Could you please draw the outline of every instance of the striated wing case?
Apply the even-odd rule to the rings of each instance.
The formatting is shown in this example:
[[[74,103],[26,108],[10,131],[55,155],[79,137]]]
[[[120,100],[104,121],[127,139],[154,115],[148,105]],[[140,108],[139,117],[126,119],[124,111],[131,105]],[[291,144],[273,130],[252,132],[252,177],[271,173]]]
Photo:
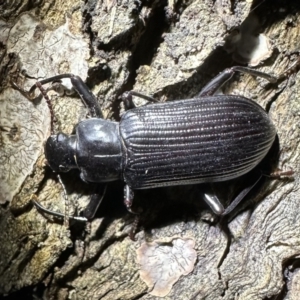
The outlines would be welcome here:
[[[138,189],[172,185],[222,181],[238,177],[253,169],[266,155],[272,144],[276,135],[275,128],[265,111],[255,102],[246,98],[238,96],[215,96],[196,99],[182,100],[158,104],[148,105],[130,110],[123,115],[120,124],[120,133],[123,140],[126,155],[124,159],[124,172],[123,176],[126,183],[134,189]]]

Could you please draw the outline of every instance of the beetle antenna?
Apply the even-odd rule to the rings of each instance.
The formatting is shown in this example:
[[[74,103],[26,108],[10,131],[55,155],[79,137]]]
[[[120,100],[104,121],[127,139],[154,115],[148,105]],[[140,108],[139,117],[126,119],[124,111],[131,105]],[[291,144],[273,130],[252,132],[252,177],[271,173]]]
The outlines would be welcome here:
[[[65,202],[64,200],[65,206],[64,223],[65,226],[68,227],[69,227],[69,200],[67,194],[67,192],[65,186],[62,181],[61,176],[58,174],[56,174],[57,177],[63,189],[63,191]]]
[[[50,112],[51,118],[51,122],[50,126],[51,130],[51,134],[54,134],[54,120],[55,118],[52,103],[51,105],[51,101],[48,95],[46,90],[45,90],[42,85],[39,81],[34,85],[36,85],[45,99]]]
[[[51,120],[50,129],[51,127],[51,133],[53,136],[54,132],[54,121],[55,117],[53,107],[50,99],[47,93],[47,90],[44,89],[41,82],[37,81],[35,85],[38,88],[45,99],[50,112]],[[67,227],[69,227],[69,202],[66,189],[64,184],[62,180],[60,175],[56,173],[57,178],[63,189],[63,191],[65,202],[64,200],[65,206],[64,221],[64,225]]]

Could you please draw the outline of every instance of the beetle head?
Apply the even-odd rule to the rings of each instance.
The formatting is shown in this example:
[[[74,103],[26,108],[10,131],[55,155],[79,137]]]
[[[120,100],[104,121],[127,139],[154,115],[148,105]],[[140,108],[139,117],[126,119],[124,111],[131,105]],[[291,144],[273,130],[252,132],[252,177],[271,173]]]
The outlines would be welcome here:
[[[60,132],[58,135],[53,135],[48,138],[45,145],[45,154],[49,167],[55,172],[66,172],[73,168],[77,167],[75,160],[75,152],[76,136],[69,136]]]

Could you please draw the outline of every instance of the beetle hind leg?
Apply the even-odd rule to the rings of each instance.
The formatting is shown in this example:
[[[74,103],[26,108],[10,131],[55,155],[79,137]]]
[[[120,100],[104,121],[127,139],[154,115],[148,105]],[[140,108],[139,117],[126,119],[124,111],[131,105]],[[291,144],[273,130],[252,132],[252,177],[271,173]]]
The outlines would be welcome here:
[[[261,179],[262,178],[262,174],[260,174],[256,180],[255,181],[255,182],[243,189],[231,203],[224,211],[222,214],[222,216],[226,215],[232,212],[246,196],[258,183]]]
[[[203,197],[205,201],[209,206],[214,213],[219,216],[224,216],[232,212],[246,196],[258,183],[261,179],[262,178],[262,174],[261,174],[256,178],[255,182],[249,185],[240,192],[230,204],[230,205],[225,208],[224,207],[216,196],[204,193]]]

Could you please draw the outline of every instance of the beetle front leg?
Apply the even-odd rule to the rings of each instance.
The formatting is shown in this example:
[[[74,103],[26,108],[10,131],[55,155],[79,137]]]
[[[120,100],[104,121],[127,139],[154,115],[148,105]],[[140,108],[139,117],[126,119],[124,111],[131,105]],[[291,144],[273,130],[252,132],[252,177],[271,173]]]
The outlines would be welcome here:
[[[54,76],[37,82],[29,91],[29,95],[32,95],[34,91],[37,87],[40,88],[40,86],[49,83],[54,82],[58,82],[62,79],[69,78],[75,91],[76,91],[85,105],[88,109],[91,116],[91,117],[102,118],[103,118],[103,115],[99,105],[97,99],[89,89],[87,86],[79,76],[75,76],[74,74],[62,74],[60,75]]]
[[[196,97],[197,98],[211,96],[215,94],[228,80],[232,78],[232,77],[235,73],[236,72],[246,73],[254,76],[261,77],[271,82],[272,83],[276,82],[278,78],[276,77],[263,72],[258,71],[250,68],[239,66],[234,66],[234,67],[226,69],[210,81],[200,92]]]
[[[71,82],[75,90],[79,95],[89,110],[90,113],[92,117],[101,118],[103,118],[103,114],[96,98],[83,81],[79,76],[74,76],[74,74],[72,78],[71,76]]]
[[[82,213],[83,217],[84,217],[88,220],[92,220],[94,217],[103,199],[106,192],[107,186],[106,184],[99,184],[94,194],[92,195],[89,203]]]
[[[64,214],[62,213],[50,210],[41,205],[37,200],[37,197],[33,194],[31,198],[32,203],[36,206],[37,209],[46,214],[51,215],[55,217],[67,219],[71,219],[73,220],[86,222],[92,220],[94,217],[103,199],[106,192],[107,186],[106,184],[97,184],[93,194],[91,196],[90,201],[86,208],[85,208],[81,214],[83,216],[69,216],[68,212]],[[63,185],[65,197],[66,199],[66,192],[64,187]],[[61,185],[62,183],[60,179]]]
[[[58,212],[50,210],[41,205],[37,200],[37,199],[36,195],[32,195],[32,199],[31,200],[32,202],[39,211],[46,214],[51,215],[55,217],[62,218],[62,219],[66,217],[65,214]],[[87,220],[85,217],[75,216],[68,216],[69,219],[74,219],[72,220],[87,222]]]

